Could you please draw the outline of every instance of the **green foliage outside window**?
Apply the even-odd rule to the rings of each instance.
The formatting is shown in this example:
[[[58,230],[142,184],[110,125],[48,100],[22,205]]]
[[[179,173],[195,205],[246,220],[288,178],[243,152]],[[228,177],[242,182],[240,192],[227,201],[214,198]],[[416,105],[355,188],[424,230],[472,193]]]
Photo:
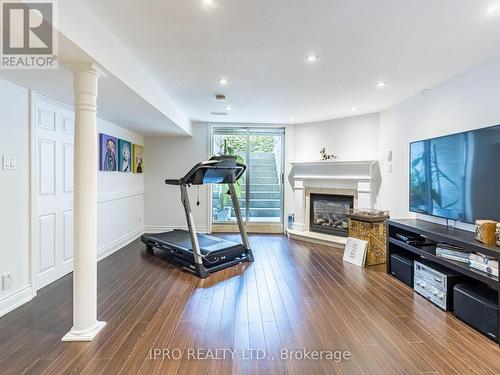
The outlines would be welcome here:
[[[254,135],[256,136],[251,136],[249,141],[250,145],[250,152],[274,152],[274,148],[277,142],[274,137],[270,136],[262,135],[264,136]],[[217,138],[216,143],[220,150],[224,150],[224,141],[226,141],[228,147],[231,147],[235,153],[241,153],[246,151],[246,136],[236,135],[224,135]]]

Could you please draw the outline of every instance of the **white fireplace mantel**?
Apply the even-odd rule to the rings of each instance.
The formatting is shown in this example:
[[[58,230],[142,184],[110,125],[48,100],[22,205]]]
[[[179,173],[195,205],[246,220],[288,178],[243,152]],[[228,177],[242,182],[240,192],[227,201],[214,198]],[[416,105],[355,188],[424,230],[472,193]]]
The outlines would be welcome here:
[[[320,161],[292,162],[292,169],[289,176],[289,180],[293,186],[294,194],[294,219],[293,232],[309,232],[309,199],[310,193],[326,193],[346,195],[352,195],[354,198],[354,208],[374,208],[375,206],[380,174],[377,160],[365,160],[363,161]]]

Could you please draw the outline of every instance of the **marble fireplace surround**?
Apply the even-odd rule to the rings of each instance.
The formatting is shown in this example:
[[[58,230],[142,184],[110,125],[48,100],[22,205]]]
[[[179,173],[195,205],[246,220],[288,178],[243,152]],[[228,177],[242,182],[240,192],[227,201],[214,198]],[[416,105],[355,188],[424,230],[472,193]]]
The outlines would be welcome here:
[[[309,231],[310,193],[347,195],[354,197],[354,208],[374,208],[380,184],[378,162],[374,160],[366,161],[331,161],[297,162],[292,163],[292,169],[289,176],[289,180],[293,187],[294,195],[294,213],[295,217],[293,229],[287,229],[287,234],[292,238],[305,241],[340,247],[345,245],[346,238],[327,234],[313,232]]]

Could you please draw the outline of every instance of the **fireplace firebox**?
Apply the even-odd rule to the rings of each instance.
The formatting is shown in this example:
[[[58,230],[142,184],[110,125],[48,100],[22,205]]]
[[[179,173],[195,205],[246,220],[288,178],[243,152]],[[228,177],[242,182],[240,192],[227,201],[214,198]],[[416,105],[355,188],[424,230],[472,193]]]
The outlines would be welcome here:
[[[346,237],[348,236],[348,222],[347,213],[353,208],[354,200],[353,196],[329,194],[320,194],[310,193],[310,231],[323,233]]]

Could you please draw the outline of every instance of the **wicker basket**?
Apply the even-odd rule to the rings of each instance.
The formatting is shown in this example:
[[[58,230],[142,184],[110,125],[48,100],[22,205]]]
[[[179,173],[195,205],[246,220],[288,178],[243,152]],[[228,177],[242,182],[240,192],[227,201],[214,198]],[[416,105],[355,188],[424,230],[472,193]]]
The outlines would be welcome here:
[[[490,220],[476,220],[475,237],[476,240],[488,245],[496,245],[496,232],[497,222]]]
[[[366,265],[373,265],[386,263],[386,229],[385,220],[378,222],[368,222],[355,219],[349,217],[349,236],[355,238],[368,241],[368,246],[366,260]]]

